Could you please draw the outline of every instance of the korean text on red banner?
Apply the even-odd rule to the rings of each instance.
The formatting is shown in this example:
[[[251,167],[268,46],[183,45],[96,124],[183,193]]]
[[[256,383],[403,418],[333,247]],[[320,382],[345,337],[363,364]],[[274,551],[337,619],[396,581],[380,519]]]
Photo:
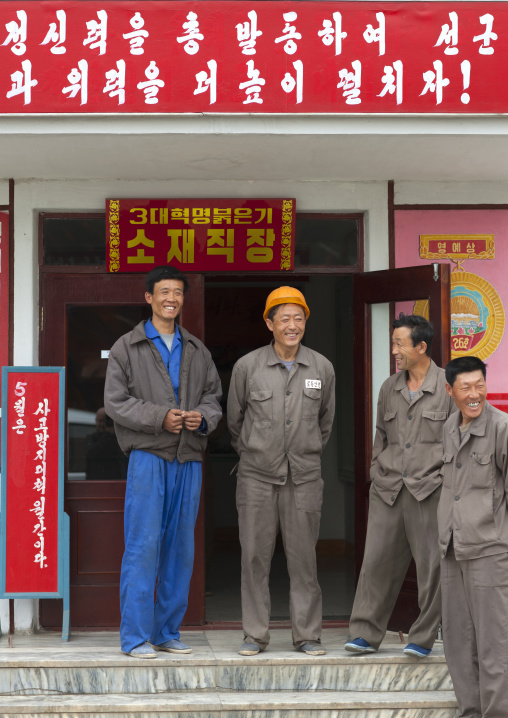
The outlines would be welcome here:
[[[508,113],[508,84],[502,80],[508,60],[508,2],[282,2],[202,1],[197,3],[158,0],[130,1],[11,2],[0,2],[0,113],[221,113]]]

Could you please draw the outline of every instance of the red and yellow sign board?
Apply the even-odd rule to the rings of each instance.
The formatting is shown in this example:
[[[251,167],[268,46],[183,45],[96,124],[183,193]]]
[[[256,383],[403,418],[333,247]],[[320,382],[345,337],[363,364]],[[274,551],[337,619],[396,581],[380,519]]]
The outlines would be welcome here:
[[[455,260],[476,259],[495,259],[494,234],[472,234],[470,235],[420,235],[420,258],[425,259],[437,259],[450,258]]]
[[[108,243],[107,252],[107,267],[109,272],[146,272],[158,265],[170,264],[186,271],[265,271],[293,270],[294,263],[295,199],[109,199],[106,203]]]

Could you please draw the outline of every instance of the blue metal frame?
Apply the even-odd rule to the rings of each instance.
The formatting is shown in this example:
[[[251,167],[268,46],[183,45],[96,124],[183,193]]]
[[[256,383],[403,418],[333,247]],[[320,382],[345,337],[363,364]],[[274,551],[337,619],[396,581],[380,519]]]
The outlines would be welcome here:
[[[57,592],[36,592],[10,593],[6,592],[6,511],[1,509],[6,506],[7,490],[7,478],[6,474],[7,460],[7,410],[2,411],[1,424],[1,462],[2,472],[0,486],[1,490],[0,517],[0,599],[23,598],[63,598],[63,612],[62,641],[68,641],[70,630],[70,576],[69,572],[70,560],[69,540],[70,536],[70,522],[69,517],[64,511],[64,465],[65,455],[64,451],[65,429],[65,367],[35,367],[9,366],[2,368],[2,397],[7,397],[7,385],[9,373],[59,373],[59,425],[58,452],[59,460],[58,483],[58,567]]]

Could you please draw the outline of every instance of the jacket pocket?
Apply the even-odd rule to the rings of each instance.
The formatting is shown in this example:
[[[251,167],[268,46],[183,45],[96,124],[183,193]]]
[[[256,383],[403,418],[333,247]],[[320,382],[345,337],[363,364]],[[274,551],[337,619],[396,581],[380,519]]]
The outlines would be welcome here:
[[[259,390],[251,391],[249,397],[249,402],[252,408],[254,421],[271,421],[273,418],[273,392],[270,388],[265,390]]]
[[[261,465],[266,466],[273,452],[273,448],[271,445],[273,436],[272,427],[272,421],[262,420],[254,422],[251,428],[250,434],[246,442],[247,451],[251,453],[250,460]]]
[[[318,419],[319,411],[321,405],[322,389],[304,388],[304,392],[302,414],[302,418],[307,420],[310,419]]]
[[[492,459],[492,454],[480,454],[476,452],[472,452],[470,456],[469,468],[470,472],[470,484],[471,488],[488,490],[490,489],[493,493],[494,485],[494,475]]]
[[[442,443],[443,427],[448,415],[446,411],[430,411],[424,410],[422,412],[421,441],[428,443]]]
[[[384,419],[384,425],[387,437],[388,444],[399,444],[397,417],[397,412],[385,412],[383,419]]]

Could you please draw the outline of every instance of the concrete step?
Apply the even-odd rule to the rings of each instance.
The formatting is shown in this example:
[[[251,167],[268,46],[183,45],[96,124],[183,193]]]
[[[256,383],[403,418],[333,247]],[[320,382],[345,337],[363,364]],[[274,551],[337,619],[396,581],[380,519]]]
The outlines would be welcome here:
[[[450,691],[381,692],[367,691],[313,691],[203,692],[193,691],[158,694],[86,695],[58,695],[2,696],[0,700],[0,717],[7,718],[21,715],[27,718],[41,718],[53,715],[63,718],[84,718],[93,714],[94,718],[300,718],[390,718],[455,718],[458,714],[454,693]]]
[[[311,657],[293,650],[289,630],[273,630],[270,646],[266,651],[253,657],[240,657],[237,652],[242,636],[233,631],[199,631],[182,633],[182,639],[193,647],[193,654],[180,656],[161,652],[155,660],[135,659],[120,653],[118,635],[113,633],[83,633],[73,635],[68,644],[61,643],[58,634],[51,633],[14,637],[14,649],[7,648],[7,637],[0,638],[0,706],[2,696],[47,692],[67,694],[130,694],[155,695],[172,691],[242,691],[329,691],[422,692],[451,691],[452,687],[442,649],[438,642],[430,657],[423,659],[405,657],[398,637],[388,636],[379,653],[360,656],[345,652],[343,648],[346,636],[345,629],[327,629],[322,638],[327,650],[326,656]]]

